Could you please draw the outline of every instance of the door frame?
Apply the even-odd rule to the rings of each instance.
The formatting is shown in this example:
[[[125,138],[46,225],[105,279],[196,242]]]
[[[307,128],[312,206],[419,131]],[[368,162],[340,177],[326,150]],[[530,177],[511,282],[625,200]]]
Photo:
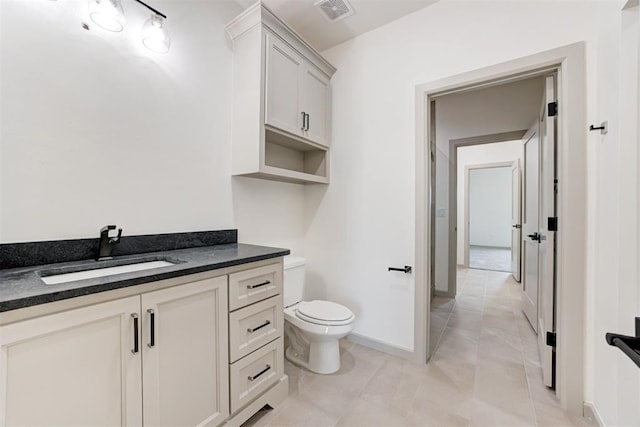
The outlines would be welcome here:
[[[427,207],[431,194],[429,185],[430,165],[428,160],[429,140],[432,124],[430,103],[437,96],[480,87],[488,87],[542,74],[556,69],[558,75],[558,96],[559,102],[557,159],[559,168],[558,203],[559,230],[557,234],[557,308],[557,370],[556,393],[563,408],[575,415],[582,414],[584,390],[584,365],[586,250],[586,159],[587,133],[585,129],[586,117],[586,42],[579,42],[565,46],[431,82],[417,85],[415,89],[416,163],[415,199],[416,203],[415,228],[415,300],[414,357],[420,363],[427,363],[429,342],[430,292],[430,229],[433,219]]]
[[[469,222],[470,218],[469,203],[469,187],[470,189],[469,172],[472,170],[478,169],[511,168],[517,160],[515,161],[500,162],[481,164],[474,164],[465,166],[464,178],[465,182],[464,216],[465,231],[463,240],[464,248],[464,263],[465,267],[469,268],[469,255],[470,237]],[[457,187],[454,194],[450,193],[450,197],[457,199]],[[457,170],[458,166],[456,157],[456,162],[452,166]]]
[[[458,210],[457,197],[457,178],[458,148],[468,146],[479,145],[504,142],[517,140],[521,140],[527,129],[514,131],[449,140],[449,157],[453,166],[449,171],[449,195],[455,195],[449,199],[449,224],[457,224],[457,214]],[[448,278],[448,291],[444,295],[448,297],[454,298],[457,293],[457,283],[456,279],[457,265],[457,232],[456,227],[450,227],[448,231],[449,247]],[[435,247],[435,233],[432,232],[430,239],[433,241],[432,246]],[[468,265],[468,254],[465,253],[465,265]],[[435,129],[431,130],[434,141],[435,139]],[[430,122],[435,124],[435,115]],[[435,195],[435,186],[432,191]]]

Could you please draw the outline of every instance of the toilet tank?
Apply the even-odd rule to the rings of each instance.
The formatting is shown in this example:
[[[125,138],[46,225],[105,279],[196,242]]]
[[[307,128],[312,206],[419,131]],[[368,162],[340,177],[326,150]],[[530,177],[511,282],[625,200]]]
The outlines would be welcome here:
[[[301,301],[303,296],[305,279],[305,269],[306,259],[301,257],[291,256],[286,256],[284,259],[283,294],[284,306],[288,307]]]

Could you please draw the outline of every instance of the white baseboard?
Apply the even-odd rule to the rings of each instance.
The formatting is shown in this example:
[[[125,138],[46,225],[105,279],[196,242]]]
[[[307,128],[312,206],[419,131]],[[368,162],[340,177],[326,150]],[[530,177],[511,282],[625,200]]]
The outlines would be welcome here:
[[[606,426],[603,420],[594,404],[590,402],[583,402],[583,417],[593,421],[595,423],[600,427],[606,427]]]
[[[436,290],[434,294],[438,297],[453,298],[455,298],[455,295],[448,291]]]
[[[413,350],[397,346],[353,332],[346,337],[349,341],[401,358],[409,360],[415,360],[415,355]]]

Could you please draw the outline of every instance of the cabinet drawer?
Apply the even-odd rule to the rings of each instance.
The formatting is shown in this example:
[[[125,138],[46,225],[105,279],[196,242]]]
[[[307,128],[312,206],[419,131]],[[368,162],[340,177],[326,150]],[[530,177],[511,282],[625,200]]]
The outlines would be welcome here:
[[[283,352],[283,339],[279,338],[245,357],[230,365],[230,391],[231,413],[235,412],[250,402],[256,397],[265,391],[282,377],[284,371]]]
[[[229,275],[229,310],[231,311],[268,298],[276,295],[282,293],[282,264],[278,263],[252,269],[235,273]]]
[[[275,296],[261,302],[245,307],[234,312],[229,315],[229,326],[230,348],[229,360],[232,362],[243,357],[271,341],[281,336],[283,332],[283,309],[281,296]]]

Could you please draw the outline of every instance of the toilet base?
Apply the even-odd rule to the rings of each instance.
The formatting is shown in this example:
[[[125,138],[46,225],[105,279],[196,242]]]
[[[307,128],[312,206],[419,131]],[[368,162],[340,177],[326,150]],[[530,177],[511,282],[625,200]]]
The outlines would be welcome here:
[[[314,342],[309,344],[309,355],[307,360],[291,345],[286,349],[285,356],[288,360],[295,364],[303,367],[315,373],[322,374],[331,374],[337,372],[340,368],[340,364],[339,341],[337,339],[332,341]]]

